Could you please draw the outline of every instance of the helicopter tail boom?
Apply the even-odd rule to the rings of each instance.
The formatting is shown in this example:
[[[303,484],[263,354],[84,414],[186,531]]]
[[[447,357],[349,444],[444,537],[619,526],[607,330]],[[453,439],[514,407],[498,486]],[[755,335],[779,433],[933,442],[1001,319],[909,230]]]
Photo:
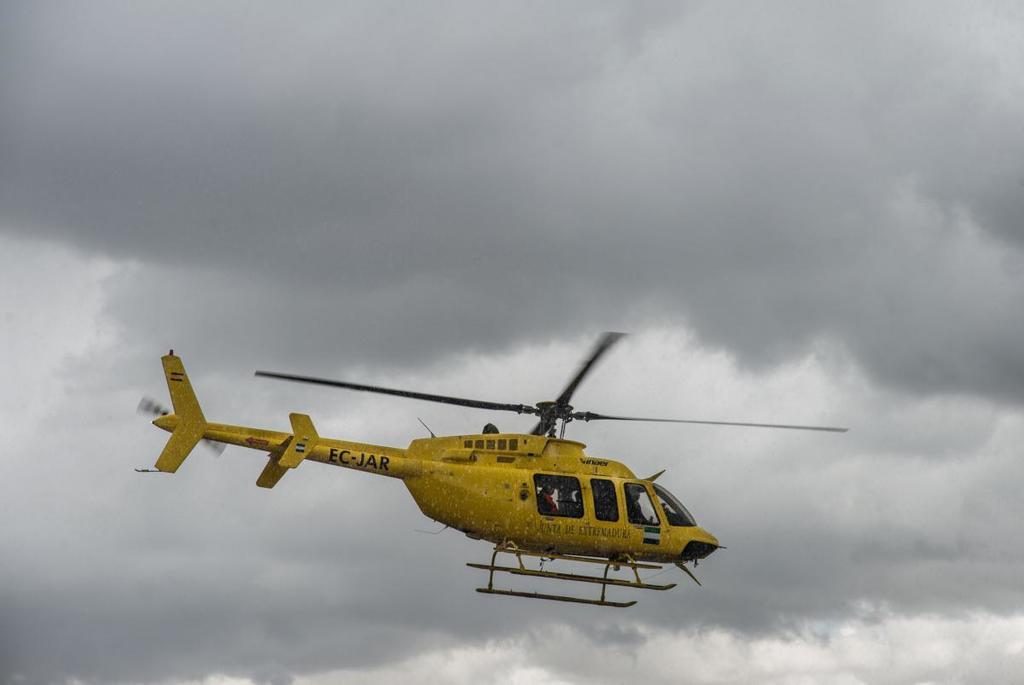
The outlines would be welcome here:
[[[273,488],[285,474],[305,461],[314,461],[401,479],[420,472],[420,460],[409,457],[405,449],[335,439],[321,438],[308,414],[290,413],[291,433],[251,427],[207,422],[187,376],[181,358],[174,355],[172,350],[162,361],[173,408],[173,414],[151,400],[144,400],[140,410],[161,414],[152,424],[172,434],[154,466],[157,472],[175,473],[199,442],[204,440],[212,446],[234,445],[268,453],[268,460],[256,484],[264,488]]]

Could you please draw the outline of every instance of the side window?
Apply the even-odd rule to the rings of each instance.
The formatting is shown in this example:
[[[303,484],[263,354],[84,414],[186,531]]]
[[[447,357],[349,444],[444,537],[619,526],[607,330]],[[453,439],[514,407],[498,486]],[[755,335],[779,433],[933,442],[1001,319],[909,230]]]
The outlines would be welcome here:
[[[546,516],[563,516],[577,518],[583,517],[583,506],[579,481],[576,477],[534,474],[536,500],[539,513]]]
[[[645,525],[659,525],[659,519],[647,490],[644,486],[638,483],[625,483],[625,488],[627,515],[630,523]]]
[[[619,514],[615,487],[612,481],[604,479],[591,479],[590,483],[593,493],[595,514],[597,520],[606,521],[619,521]]]

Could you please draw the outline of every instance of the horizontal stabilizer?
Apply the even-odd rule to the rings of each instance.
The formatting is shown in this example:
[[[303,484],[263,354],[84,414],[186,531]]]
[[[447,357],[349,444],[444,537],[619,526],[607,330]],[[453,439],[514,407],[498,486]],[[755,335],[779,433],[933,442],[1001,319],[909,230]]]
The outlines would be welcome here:
[[[303,414],[293,413],[290,416],[293,432],[293,439],[279,461],[280,465],[287,468],[296,468],[301,462],[315,447],[319,439],[318,435],[309,416]]]
[[[319,440],[319,436],[316,431],[309,416],[303,414],[293,413],[289,417],[292,425],[293,433],[283,453],[272,453],[265,467],[257,481],[257,486],[265,488],[273,488],[289,469],[295,468],[313,451]]]
[[[278,462],[277,455],[271,454],[269,459],[264,469],[257,480],[257,486],[264,488],[273,488],[288,470],[288,468],[280,465]]]

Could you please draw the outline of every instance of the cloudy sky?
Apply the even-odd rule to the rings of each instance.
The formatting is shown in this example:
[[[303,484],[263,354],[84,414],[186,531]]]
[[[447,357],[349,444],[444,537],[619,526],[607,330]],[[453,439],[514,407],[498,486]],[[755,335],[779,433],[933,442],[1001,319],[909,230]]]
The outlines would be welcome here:
[[[0,6],[0,429],[7,440],[0,485],[0,683],[328,684],[337,683],[1020,683],[1024,674],[1024,165],[1024,12],[1018,3],[726,2],[318,3],[12,2]],[[473,432],[489,420],[508,430],[528,430],[528,418],[282,384],[251,376],[260,367],[516,403],[550,399],[603,330],[630,331],[575,396],[582,410],[704,419],[850,425],[847,435],[656,425],[571,425],[569,436],[645,475],[654,471],[728,547],[699,566],[703,589],[687,583],[624,612],[481,596],[466,561],[485,561],[489,548],[425,520],[400,483],[308,464],[267,492],[254,486],[263,455],[230,447],[219,459],[198,450],[174,477],[136,475],[156,459],[166,436],[133,411],[141,395],[167,398],[158,357],[172,347],[183,356],[209,419],[286,430],[288,411],[309,412],[322,434],[401,446],[424,433],[417,416],[439,433]]]

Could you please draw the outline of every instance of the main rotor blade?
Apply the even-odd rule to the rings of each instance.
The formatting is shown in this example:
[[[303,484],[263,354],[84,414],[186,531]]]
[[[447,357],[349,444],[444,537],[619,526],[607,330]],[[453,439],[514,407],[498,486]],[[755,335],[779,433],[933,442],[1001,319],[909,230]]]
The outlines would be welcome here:
[[[833,427],[798,425],[737,422],[670,419],[603,415],[591,412],[577,412],[572,415],[573,419],[581,420],[587,422],[594,420],[610,420],[677,423],[751,427],[770,428],[835,432],[845,433],[850,429],[843,427]]]
[[[271,378],[296,382],[307,383],[394,396],[483,409],[533,414],[537,413],[537,409],[531,406],[519,404],[500,403],[418,392],[352,383],[348,382],[321,378],[264,371],[255,371],[256,376]]]
[[[561,406],[568,405],[570,399],[579,385],[595,364],[608,350],[614,344],[626,334],[615,332],[605,332],[593,349],[591,355],[582,365],[574,377],[555,401],[556,405]]]

